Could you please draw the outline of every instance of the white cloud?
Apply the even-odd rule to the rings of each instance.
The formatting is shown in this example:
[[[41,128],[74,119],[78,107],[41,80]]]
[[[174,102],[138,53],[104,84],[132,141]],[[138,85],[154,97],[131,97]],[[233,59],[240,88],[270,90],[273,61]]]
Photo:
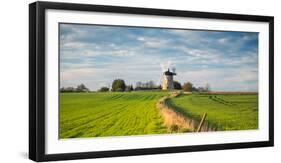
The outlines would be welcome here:
[[[142,46],[146,46],[152,48],[159,48],[163,47],[168,46],[169,40],[164,39],[160,39],[156,37],[138,37],[137,40],[142,42],[145,44]]]
[[[230,41],[226,38],[220,38],[222,39],[218,39],[218,42],[223,45],[230,43],[228,42]]]
[[[238,41],[231,41],[226,37],[221,37],[218,39],[211,37],[204,36],[202,31],[172,30],[163,30],[163,35],[153,35],[153,33],[139,35],[130,33],[126,33],[116,36],[110,36],[110,27],[90,29],[87,28],[68,28],[71,32],[62,36],[61,41],[61,78],[62,86],[71,86],[83,83],[87,85],[90,89],[95,90],[103,86],[110,84],[115,78],[122,78],[131,85],[138,81],[147,81],[152,80],[159,83],[162,72],[169,68],[176,67],[178,76],[174,77],[181,82],[191,81],[197,86],[204,86],[208,81],[214,89],[221,90],[225,90],[233,88],[231,85],[235,86],[235,89],[255,89],[258,83],[250,84],[246,82],[257,81],[257,53],[256,49],[242,53],[236,50],[247,41],[253,39],[254,36],[243,37]],[[221,45],[226,48],[212,47],[213,43],[217,45]],[[101,35],[101,33],[107,33],[107,35]],[[216,34],[215,31],[210,33]]]
[[[258,89],[257,84],[250,83],[253,82],[257,82],[258,76],[257,77],[257,72],[242,68],[240,69],[231,69],[227,70],[223,69],[208,69],[190,70],[178,72],[178,74],[175,78],[175,79],[180,81],[180,82],[184,83],[188,81],[191,82],[197,86],[205,86],[207,82],[208,83],[210,84],[213,90],[220,91],[226,90],[231,91],[237,91],[241,90],[246,91],[257,91]]]

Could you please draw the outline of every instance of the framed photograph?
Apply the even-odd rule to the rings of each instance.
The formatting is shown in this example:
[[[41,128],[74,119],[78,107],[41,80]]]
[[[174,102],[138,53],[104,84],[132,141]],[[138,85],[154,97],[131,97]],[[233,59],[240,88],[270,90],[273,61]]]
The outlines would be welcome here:
[[[35,161],[48,161],[153,154],[258,147],[273,146],[273,74],[274,32],[273,17],[269,16],[245,15],[143,8],[47,2],[36,2],[29,5],[29,51],[30,55],[29,92],[29,158]]]

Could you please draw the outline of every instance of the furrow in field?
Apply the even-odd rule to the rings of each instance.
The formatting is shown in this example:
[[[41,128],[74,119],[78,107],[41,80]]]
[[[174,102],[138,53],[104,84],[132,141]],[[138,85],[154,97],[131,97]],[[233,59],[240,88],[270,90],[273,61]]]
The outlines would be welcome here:
[[[105,136],[122,136],[131,135],[150,134],[165,133],[166,131],[165,126],[163,126],[163,119],[159,114],[154,105],[159,98],[164,96],[164,93],[152,92],[131,92],[129,93],[103,93],[73,94],[63,94],[62,99],[60,117],[60,138],[88,137]]]
[[[170,105],[174,107],[178,110],[184,114],[188,116],[193,117],[199,121],[201,117],[204,113],[207,113],[207,117],[206,122],[221,131],[230,130],[235,130],[258,129],[258,106],[257,108],[258,100],[256,94],[207,94],[203,95],[199,94],[195,94],[193,95],[186,95],[176,98],[170,99]]]
[[[124,104],[123,106],[119,106],[118,108],[113,111],[113,110],[102,113],[102,115],[88,116],[88,118],[83,121],[83,119],[80,120],[78,124],[71,128],[69,128],[67,132],[64,133],[66,134],[71,133],[75,133],[75,131],[89,130],[96,127],[95,126],[99,123],[95,123],[98,122],[101,124],[108,119],[117,115],[123,111],[124,110],[125,110],[128,105],[129,104]],[[101,126],[99,127],[103,128],[105,127]]]
[[[67,125],[68,124],[71,126],[67,129],[70,130],[77,127],[79,125],[80,127],[83,123],[85,124],[93,120],[93,114],[94,116],[94,120],[98,120],[102,118],[106,118],[104,117],[109,116],[112,114],[114,114],[110,109],[100,110],[100,111],[96,109],[96,112],[90,111],[93,110],[94,110],[94,108],[85,113],[83,113],[83,116],[76,116],[80,114],[74,114],[74,115],[71,119],[71,115],[67,120],[61,121],[61,124]],[[116,107],[121,105],[119,104],[117,104],[115,105],[110,107]],[[108,108],[108,106],[105,106],[105,108]],[[122,107],[119,108],[122,109]],[[123,103],[122,105],[124,105]],[[117,109],[116,111],[118,111]]]

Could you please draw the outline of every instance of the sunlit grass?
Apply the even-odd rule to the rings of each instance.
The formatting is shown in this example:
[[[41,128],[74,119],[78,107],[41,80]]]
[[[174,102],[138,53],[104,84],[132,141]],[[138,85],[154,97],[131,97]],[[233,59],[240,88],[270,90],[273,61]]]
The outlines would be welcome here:
[[[161,98],[168,95],[168,92],[147,91],[145,92],[121,92],[115,93],[111,92],[101,93],[62,93],[60,96],[60,121],[59,134],[60,138],[72,138],[93,137],[116,136],[141,135],[152,134],[157,134],[170,133],[164,123],[164,119],[156,105],[157,101]],[[243,94],[244,95],[232,94],[217,95],[203,94],[192,94],[190,95],[181,95],[178,97],[169,99],[168,104],[185,116],[199,121],[204,113],[207,113],[206,123],[208,123],[219,130],[245,130],[258,128],[258,94],[251,95]]]
[[[195,119],[200,120],[204,113],[207,113],[207,122],[215,127],[219,130],[239,130],[258,129],[258,94],[250,95],[238,95],[234,94],[222,95],[212,95],[204,94],[206,95],[195,94],[190,95],[182,95],[178,97],[169,100],[169,104],[175,108],[175,109],[189,117],[191,117]]]
[[[167,94],[167,92],[124,92],[116,93],[108,92],[106,93],[65,93],[61,94],[60,107],[60,138],[92,137],[105,136],[117,136],[136,135],[155,134],[166,133],[167,131],[163,123],[163,119],[156,107],[156,101]]]

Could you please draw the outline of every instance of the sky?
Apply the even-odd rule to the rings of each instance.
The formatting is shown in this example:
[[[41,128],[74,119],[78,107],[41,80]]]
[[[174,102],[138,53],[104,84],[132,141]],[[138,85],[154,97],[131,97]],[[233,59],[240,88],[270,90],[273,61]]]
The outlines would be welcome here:
[[[161,84],[163,71],[175,67],[177,75],[173,79],[182,83],[191,82],[195,87],[204,86],[208,83],[211,87],[212,91],[258,91],[258,33],[242,32],[220,31],[193,30],[181,29],[154,28],[92,25],[74,24],[60,24],[60,87],[75,87],[79,84],[84,83],[89,89],[94,91],[104,86],[110,86],[114,79],[124,79],[127,85],[131,84],[135,85],[137,81],[145,82],[153,80],[156,84]]]

